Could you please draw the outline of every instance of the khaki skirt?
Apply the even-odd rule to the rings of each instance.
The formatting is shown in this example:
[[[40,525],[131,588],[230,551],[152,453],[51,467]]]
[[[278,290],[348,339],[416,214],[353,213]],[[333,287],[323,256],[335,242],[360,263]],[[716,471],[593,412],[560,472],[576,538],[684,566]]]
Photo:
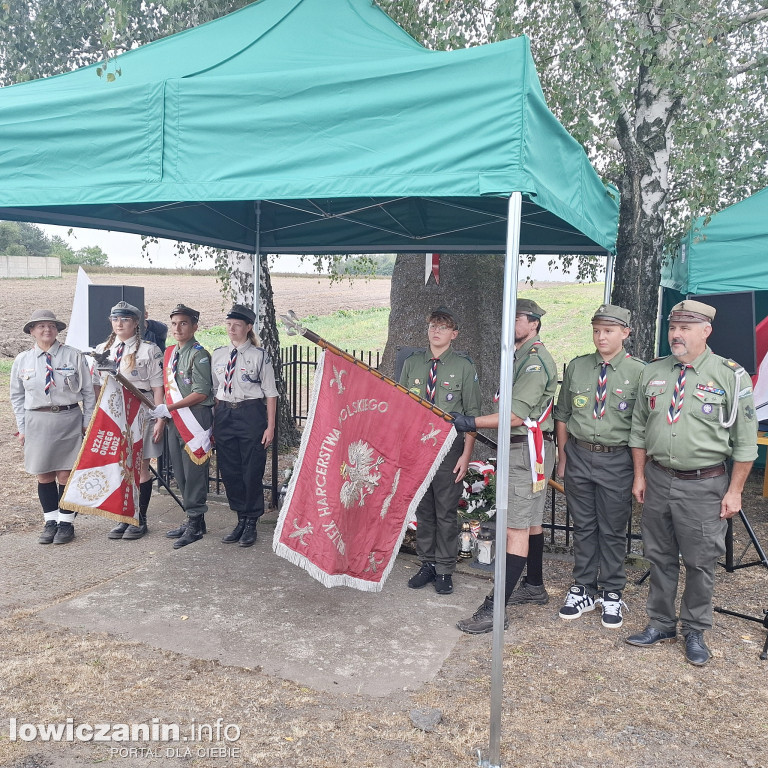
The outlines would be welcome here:
[[[31,474],[43,474],[51,472],[71,470],[76,462],[83,439],[82,431],[83,417],[82,410],[79,407],[57,412],[29,410],[25,411],[25,435],[24,452],[25,470]]]

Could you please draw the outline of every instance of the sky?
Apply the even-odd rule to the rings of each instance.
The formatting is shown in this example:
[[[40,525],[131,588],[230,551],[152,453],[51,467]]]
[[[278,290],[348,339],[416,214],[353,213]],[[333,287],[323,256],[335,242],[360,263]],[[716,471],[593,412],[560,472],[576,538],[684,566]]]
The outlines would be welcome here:
[[[151,264],[142,254],[142,242],[140,236],[131,234],[93,229],[63,227],[47,225],[40,226],[50,236],[57,235],[62,238],[74,249],[90,246],[99,246],[108,256],[110,265],[120,267],[147,267],[152,266],[161,268],[190,269],[192,265],[189,259],[177,256],[173,247],[173,241],[162,240],[155,246],[150,246]],[[530,270],[527,265],[520,265],[520,279],[525,281],[529,276],[536,281],[575,281],[575,275],[558,270],[552,272],[548,265],[549,257],[539,257]],[[281,255],[274,258],[271,268],[273,272],[302,273],[310,273],[315,271],[310,260],[301,261],[300,257],[295,255]],[[202,269],[214,268],[213,259],[207,259],[196,266]]]

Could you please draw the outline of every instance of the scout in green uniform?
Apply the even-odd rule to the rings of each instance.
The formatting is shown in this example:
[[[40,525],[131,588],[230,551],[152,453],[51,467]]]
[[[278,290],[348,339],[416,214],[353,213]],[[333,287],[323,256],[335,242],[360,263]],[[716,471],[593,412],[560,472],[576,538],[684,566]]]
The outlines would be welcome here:
[[[714,354],[705,343],[711,332],[716,309],[699,301],[687,300],[675,305],[670,313],[668,337],[672,354],[648,364],[643,372],[629,440],[635,467],[633,494],[644,506],[642,528],[645,556],[651,564],[650,586],[646,609],[650,622],[643,631],[627,638],[629,644],[645,647],[676,639],[677,616],[675,606],[679,575],[679,555],[686,569],[686,581],[679,609],[687,661],[698,666],[706,664],[711,655],[702,634],[711,628],[714,573],[717,560],[725,551],[726,520],[739,512],[743,487],[757,453],[757,423],[750,378],[738,364]],[[729,478],[725,463],[728,458],[733,462]]]
[[[210,355],[195,338],[200,313],[180,303],[170,313],[172,335],[177,343],[174,353],[169,356],[167,362],[182,398],[176,402],[159,406],[152,411],[152,415],[159,418],[170,418],[170,411],[188,408],[203,430],[211,429],[213,400]],[[204,515],[207,509],[208,458],[201,463],[193,462],[185,449],[185,441],[171,419],[168,424],[167,436],[173,471],[183,499],[183,506],[188,518],[181,526],[166,533],[166,537],[177,539],[173,546],[177,549],[200,539],[205,532]],[[166,368],[166,377],[170,374]]]
[[[457,511],[462,489],[462,480],[465,476],[475,442],[473,434],[466,436],[459,434],[454,442],[416,510],[417,529],[416,533],[417,551],[421,561],[421,569],[407,582],[410,588],[419,589],[434,581],[437,594],[449,594],[453,591],[452,574],[456,565],[458,541],[458,520]],[[400,377],[400,384],[446,411],[477,416],[480,412],[481,398],[476,370],[472,362],[467,358],[454,352],[450,346],[458,335],[458,324],[454,315],[446,307],[438,307],[427,318],[430,348],[423,352],[416,352],[406,359]]]
[[[624,561],[627,525],[632,508],[633,463],[628,443],[639,378],[645,363],[627,354],[623,345],[630,332],[631,311],[615,305],[601,305],[591,320],[596,352],[573,359],[566,370],[554,413],[558,446],[557,475],[565,478],[565,491],[569,511],[574,527],[574,584],[569,590],[558,616],[565,620],[576,619],[600,602],[602,606],[602,626],[618,629],[622,624],[622,592],[626,584]]]
[[[512,396],[511,437],[509,477],[509,510],[507,530],[505,600],[507,605],[517,605],[526,603],[547,604],[549,597],[543,583],[543,513],[546,496],[546,481],[551,475],[554,464],[554,457],[552,405],[557,385],[556,364],[539,338],[541,319],[545,312],[536,302],[526,299],[518,299],[515,328],[515,363]],[[459,621],[457,627],[468,634],[490,633],[493,627],[493,598],[490,594],[471,618]],[[543,433],[543,479],[533,482],[528,434],[539,430]],[[477,428],[498,428],[498,413],[472,418],[458,417],[453,424],[459,431],[473,431]],[[526,576],[519,588],[515,588],[525,568]]]

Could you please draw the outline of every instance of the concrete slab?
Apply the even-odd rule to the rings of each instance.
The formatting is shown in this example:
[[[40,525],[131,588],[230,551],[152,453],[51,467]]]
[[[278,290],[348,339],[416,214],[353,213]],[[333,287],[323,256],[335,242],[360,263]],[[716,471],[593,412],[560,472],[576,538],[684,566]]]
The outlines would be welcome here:
[[[8,590],[14,603],[45,607],[38,615],[51,622],[88,631],[102,631],[199,658],[218,659],[219,663],[254,668],[319,690],[386,696],[397,691],[417,689],[436,675],[461,634],[454,626],[457,620],[472,613],[487,591],[487,581],[470,575],[457,575],[455,594],[439,598],[430,585],[421,591],[408,590],[407,581],[419,566],[415,559],[401,554],[381,594],[366,593],[346,588],[325,588],[300,569],[271,553],[271,540],[275,522],[261,522],[258,543],[249,550],[219,542],[222,535],[231,528],[233,519],[227,511],[208,514],[209,534],[199,542],[175,552],[163,533],[181,517],[163,496],[153,500],[151,514],[152,534],[136,542],[106,541],[107,521],[80,516],[74,545],[40,547],[31,534],[0,536],[0,557],[13,551],[14,566]]]

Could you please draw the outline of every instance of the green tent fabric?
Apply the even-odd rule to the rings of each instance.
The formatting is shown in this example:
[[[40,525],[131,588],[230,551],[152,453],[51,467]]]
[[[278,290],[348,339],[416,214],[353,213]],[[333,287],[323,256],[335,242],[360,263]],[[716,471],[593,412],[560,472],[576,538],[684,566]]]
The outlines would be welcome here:
[[[663,266],[661,284],[682,294],[711,294],[744,291],[764,291],[768,289],[768,188],[757,193],[710,216],[697,219],[690,231],[681,242],[678,255]]]
[[[226,17],[125,53],[109,64],[114,83],[97,76],[95,65],[62,75],[0,89],[0,218],[128,231],[241,250],[297,253],[403,251],[504,251],[508,195],[523,192],[522,252],[603,253],[614,250],[618,218],[618,192],[602,183],[581,148],[547,110],[526,37],[446,53],[425,50],[369,0],[262,0]]]

